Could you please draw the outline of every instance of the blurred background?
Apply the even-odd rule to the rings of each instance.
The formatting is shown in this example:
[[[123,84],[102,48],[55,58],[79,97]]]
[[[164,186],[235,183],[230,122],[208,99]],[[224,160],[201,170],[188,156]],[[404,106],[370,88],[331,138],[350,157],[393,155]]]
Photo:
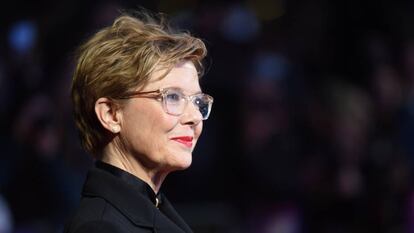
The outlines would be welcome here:
[[[93,163],[92,158],[81,149],[72,117],[69,90],[74,65],[73,54],[76,47],[100,28],[110,24],[122,9],[137,9],[141,7],[166,13],[177,27],[191,32],[205,41],[209,50],[208,71],[202,80],[203,90],[215,97],[211,118],[205,122],[204,132],[194,153],[193,166],[188,170],[171,174],[163,185],[163,190],[195,232],[290,233],[385,233],[414,232],[414,186],[412,182],[414,159],[414,1],[302,0],[236,0],[230,1],[200,0],[114,1],[48,0],[32,1],[14,0],[2,5],[0,12],[0,233],[48,233],[61,232],[65,221],[77,205],[86,172]]]

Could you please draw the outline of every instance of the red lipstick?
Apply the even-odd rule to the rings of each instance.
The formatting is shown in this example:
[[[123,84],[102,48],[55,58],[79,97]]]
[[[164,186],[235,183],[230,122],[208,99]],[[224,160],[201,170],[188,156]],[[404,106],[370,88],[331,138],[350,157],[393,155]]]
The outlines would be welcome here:
[[[174,137],[170,139],[173,140],[184,145],[185,146],[189,148],[191,148],[193,144],[193,137],[189,136],[181,136],[177,137]]]

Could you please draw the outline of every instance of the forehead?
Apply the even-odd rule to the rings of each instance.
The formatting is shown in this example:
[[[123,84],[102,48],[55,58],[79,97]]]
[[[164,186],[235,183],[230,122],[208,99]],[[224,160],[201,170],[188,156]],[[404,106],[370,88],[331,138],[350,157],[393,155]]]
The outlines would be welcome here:
[[[166,76],[160,79],[161,75],[165,75],[166,69],[164,68],[157,69],[151,76],[150,81],[145,89],[150,90],[171,87],[176,87],[181,89],[185,92],[189,92],[191,93],[200,91],[199,79],[197,71],[194,65],[191,61],[184,61],[175,65],[169,72]]]

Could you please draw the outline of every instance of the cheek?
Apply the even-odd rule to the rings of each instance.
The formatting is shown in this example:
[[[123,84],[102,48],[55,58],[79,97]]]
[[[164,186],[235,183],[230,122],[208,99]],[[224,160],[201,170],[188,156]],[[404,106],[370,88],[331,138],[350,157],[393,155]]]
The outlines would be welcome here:
[[[136,119],[142,127],[146,128],[148,135],[157,136],[161,137],[165,133],[170,131],[177,125],[178,121],[177,117],[168,114],[164,112],[160,106],[151,106],[141,109],[146,109],[146,111],[140,113],[140,118]]]
[[[135,142],[136,146],[152,148],[151,151],[155,147],[160,147],[166,141],[167,137],[167,133],[173,129],[177,123],[177,119],[168,115],[158,106],[154,104],[149,104],[144,102],[136,105],[139,107],[132,108],[126,113],[124,121],[125,134],[131,142]]]
[[[153,123],[154,126],[158,128],[158,132],[159,131],[161,130],[163,133],[167,133],[172,132],[177,128],[179,124],[179,120],[178,117],[166,114],[167,113],[163,113],[159,115],[158,116],[158,117]]]
[[[202,132],[203,127],[203,123],[202,121],[195,127],[194,131],[195,129],[195,137],[198,139]]]

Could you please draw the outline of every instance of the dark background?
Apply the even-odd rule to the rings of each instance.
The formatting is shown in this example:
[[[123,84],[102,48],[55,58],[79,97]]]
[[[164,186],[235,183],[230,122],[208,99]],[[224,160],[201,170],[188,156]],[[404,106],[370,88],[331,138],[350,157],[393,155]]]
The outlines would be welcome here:
[[[16,0],[3,2],[0,11],[0,160],[0,233],[61,232],[66,219],[77,205],[85,175],[93,161],[80,147],[73,121],[68,94],[74,65],[73,54],[76,47],[100,28],[111,23],[121,9],[134,10],[141,6],[153,11],[166,13],[177,27],[188,30],[205,41],[209,51],[207,62],[208,71],[202,80],[203,90],[216,98],[211,116],[204,124],[204,132],[194,153],[193,166],[188,170],[171,174],[164,183],[163,190],[195,232],[330,233],[414,232],[414,187],[412,183],[414,154],[414,1],[404,1],[255,0],[213,1],[194,0],[122,1],[29,1]]]

